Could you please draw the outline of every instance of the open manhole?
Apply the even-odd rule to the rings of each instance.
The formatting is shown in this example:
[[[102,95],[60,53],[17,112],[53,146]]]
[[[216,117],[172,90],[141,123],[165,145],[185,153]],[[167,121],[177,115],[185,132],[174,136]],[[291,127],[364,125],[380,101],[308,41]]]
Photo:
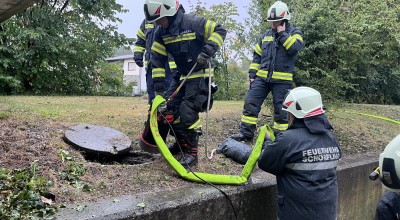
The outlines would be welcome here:
[[[128,136],[121,132],[112,128],[102,126],[86,124],[81,124],[76,126],[68,128],[65,132],[64,140],[76,147],[83,152],[85,159],[94,162],[98,162],[104,164],[113,164],[117,163],[124,164],[129,164],[133,165],[149,163],[156,159],[150,153],[136,151],[132,151],[131,146],[132,142]]]

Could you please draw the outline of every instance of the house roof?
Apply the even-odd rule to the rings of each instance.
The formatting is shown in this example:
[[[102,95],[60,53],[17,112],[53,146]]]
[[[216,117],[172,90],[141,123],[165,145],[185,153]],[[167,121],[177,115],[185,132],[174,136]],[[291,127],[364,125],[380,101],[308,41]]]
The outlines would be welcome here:
[[[24,10],[30,6],[34,3],[38,1],[39,0],[0,0],[0,23],[6,20],[12,16]]]
[[[109,62],[113,62],[123,60],[129,59],[133,59],[134,57],[134,55],[132,54],[128,55],[123,55],[114,57],[106,58],[105,60]]]

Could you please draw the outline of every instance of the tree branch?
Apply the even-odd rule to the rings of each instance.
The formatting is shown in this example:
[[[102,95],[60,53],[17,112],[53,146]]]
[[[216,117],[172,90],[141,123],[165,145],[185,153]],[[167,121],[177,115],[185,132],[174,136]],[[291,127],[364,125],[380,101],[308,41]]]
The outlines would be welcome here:
[[[64,4],[60,10],[61,13],[68,5],[69,1],[70,0],[66,0],[64,3]]]

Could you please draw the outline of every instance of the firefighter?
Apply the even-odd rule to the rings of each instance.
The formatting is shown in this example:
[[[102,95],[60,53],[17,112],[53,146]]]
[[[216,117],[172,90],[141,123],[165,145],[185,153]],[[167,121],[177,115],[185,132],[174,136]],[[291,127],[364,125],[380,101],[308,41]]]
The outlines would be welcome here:
[[[379,159],[380,177],[383,187],[387,190],[378,202],[375,215],[375,220],[391,220],[400,219],[400,135],[399,135],[391,141],[380,155]]]
[[[147,22],[145,18],[140,26],[140,27],[137,33],[137,41],[135,42],[134,53],[134,59],[136,64],[140,67],[145,67],[146,73],[146,81],[148,97],[148,102],[150,105],[155,97],[155,92],[153,87],[152,74],[152,68],[148,63],[150,59],[150,55],[151,47],[153,43],[154,33],[157,27],[153,23]],[[166,74],[165,83],[165,88],[168,88],[171,83],[173,75],[176,70],[176,65],[171,56],[169,56],[169,63],[165,65]],[[143,61],[143,55],[144,57],[144,64]]]
[[[274,113],[274,123],[273,128],[276,134],[287,129],[287,114],[282,109],[282,104],[285,94],[292,88],[293,71],[298,52],[302,49],[303,43],[302,32],[289,24],[291,16],[286,4],[278,0],[269,8],[266,20],[269,22],[272,28],[260,37],[254,49],[253,59],[249,69],[249,77],[250,87],[245,99],[244,107],[240,127],[240,132],[231,136],[231,138],[240,141],[252,141],[256,127],[258,116],[261,106],[270,91],[273,97]]]
[[[151,63],[153,70],[153,82],[156,93],[162,95],[166,98],[170,97],[196,63],[196,67],[179,91],[179,92],[166,108],[170,119],[173,123],[173,129],[177,137],[177,140],[184,153],[178,161],[185,167],[197,164],[198,160],[198,155],[197,157],[199,136],[201,134],[200,125],[199,112],[206,111],[209,92],[208,90],[209,78],[213,76],[213,69],[209,69],[210,60],[222,45],[226,35],[226,31],[221,25],[209,20],[189,14],[185,14],[183,9],[178,0],[145,0],[144,9],[147,21],[155,23],[161,27],[156,30],[151,53]],[[165,70],[164,66],[167,61],[168,52],[172,55],[177,66],[178,74],[175,74],[170,87],[164,95],[164,90]]]
[[[333,134],[331,125],[324,113],[321,96],[319,92],[309,87],[299,87],[290,91],[286,97],[283,104],[283,110],[288,112],[289,126],[287,130],[278,135],[274,141],[266,141],[264,144],[264,149],[259,159],[258,164],[259,168],[276,176],[277,182],[277,204],[278,218],[281,220],[323,219],[328,220],[336,220],[336,215],[338,203],[338,189],[336,173],[336,169],[338,161],[341,157],[341,152],[338,141]]]

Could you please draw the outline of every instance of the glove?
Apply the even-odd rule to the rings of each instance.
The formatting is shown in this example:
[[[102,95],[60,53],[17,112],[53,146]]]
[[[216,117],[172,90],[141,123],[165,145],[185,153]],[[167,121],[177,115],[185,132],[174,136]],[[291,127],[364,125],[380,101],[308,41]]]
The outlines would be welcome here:
[[[200,53],[197,58],[197,63],[202,64],[200,65],[204,65],[208,63],[209,58],[210,57],[203,53]]]
[[[143,61],[141,60],[135,60],[135,62],[139,67],[143,67],[144,65],[143,66]]]

